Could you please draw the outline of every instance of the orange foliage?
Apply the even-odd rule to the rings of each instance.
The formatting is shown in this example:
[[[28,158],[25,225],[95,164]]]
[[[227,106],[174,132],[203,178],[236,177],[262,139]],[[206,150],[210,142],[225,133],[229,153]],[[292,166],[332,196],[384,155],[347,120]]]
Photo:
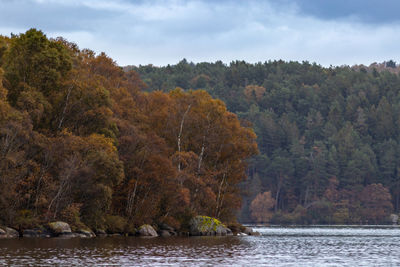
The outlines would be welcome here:
[[[26,34],[16,35],[11,38],[4,59],[5,80],[3,84],[3,72],[0,68],[0,193],[0,218],[1,222],[11,224],[20,209],[33,210],[32,214],[44,220],[63,218],[68,214],[69,219],[84,223],[94,228],[106,227],[106,219],[123,217],[131,225],[167,221],[180,225],[184,219],[197,213],[226,218],[232,216],[240,201],[237,186],[245,177],[245,159],[257,153],[256,136],[250,128],[242,127],[236,116],[228,111],[222,101],[214,99],[204,91],[184,91],[178,88],[168,94],[160,92],[146,93],[141,92],[146,86],[135,71],[125,72],[110,58],[103,53],[98,55],[87,49],[83,50],[61,38],[50,40],[42,32],[31,29]],[[32,43],[42,44],[33,48]],[[30,59],[35,65],[26,64]],[[9,91],[11,100],[6,99]]]
[[[272,208],[273,208],[275,204],[275,200],[271,197],[271,193],[269,190],[268,192],[260,193],[257,195],[251,203],[250,208],[253,219],[259,223],[265,222],[269,222],[269,221],[272,217],[273,213]]]
[[[247,85],[244,91],[245,97],[249,100],[261,101],[261,100],[264,95],[266,91],[266,90],[264,87],[255,85]]]
[[[393,209],[391,201],[391,196],[389,190],[381,184],[370,184],[364,188],[361,194],[361,199],[363,208],[362,213],[363,211],[363,217],[370,223],[376,223],[380,221],[384,218],[389,216]]]

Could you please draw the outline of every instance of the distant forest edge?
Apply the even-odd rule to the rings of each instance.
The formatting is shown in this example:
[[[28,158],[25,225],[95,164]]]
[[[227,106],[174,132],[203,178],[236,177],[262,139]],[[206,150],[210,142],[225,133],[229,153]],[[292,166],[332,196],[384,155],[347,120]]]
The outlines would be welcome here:
[[[32,29],[25,33],[8,37],[0,36],[0,224],[23,230],[38,227],[52,221],[59,220],[69,223],[72,229],[91,229],[99,232],[135,234],[137,227],[143,224],[161,225],[166,224],[180,231],[187,231],[189,220],[198,214],[216,217],[227,223],[235,223],[235,212],[240,206],[241,197],[238,185],[246,176],[247,159],[258,153],[255,132],[249,127],[241,125],[236,115],[228,111],[222,101],[214,99],[204,90],[188,91],[177,89],[165,93],[157,91],[151,93],[143,92],[146,87],[135,71],[125,71],[103,53],[97,55],[89,49],[80,50],[77,45],[62,38],[49,39],[40,31]]]
[[[248,180],[242,183],[243,206],[238,218],[243,222],[257,222],[307,224],[372,224],[391,223],[390,214],[400,212],[400,85],[399,68],[393,60],[380,64],[334,67],[327,68],[316,64],[278,61],[250,64],[243,61],[236,61],[226,65],[221,62],[193,64],[183,60],[177,64],[160,67],[149,65],[136,67],[128,66],[124,69],[136,71],[147,86],[146,91],[171,91],[178,87],[184,90],[203,90],[226,103],[228,110],[238,115],[242,125],[252,126],[256,134],[260,153],[249,160]]]

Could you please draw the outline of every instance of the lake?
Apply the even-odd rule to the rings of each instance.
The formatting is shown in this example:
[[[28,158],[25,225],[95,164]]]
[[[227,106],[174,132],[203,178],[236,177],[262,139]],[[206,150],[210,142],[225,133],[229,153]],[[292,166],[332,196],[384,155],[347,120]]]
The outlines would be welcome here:
[[[262,236],[220,237],[178,237],[162,238],[112,237],[85,239],[76,238],[72,239],[51,238],[45,239],[22,239],[0,240],[0,265],[25,266],[99,266],[177,266],[260,266],[400,266],[400,228],[370,227],[366,228],[330,227],[285,228],[279,227],[258,227],[254,229],[260,232]]]

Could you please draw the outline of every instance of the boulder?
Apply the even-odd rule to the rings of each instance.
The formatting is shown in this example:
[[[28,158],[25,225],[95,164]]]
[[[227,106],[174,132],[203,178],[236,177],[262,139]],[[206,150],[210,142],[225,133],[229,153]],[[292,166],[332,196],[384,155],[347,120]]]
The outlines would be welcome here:
[[[167,224],[163,223],[159,225],[159,228],[162,230],[166,230],[172,232],[176,231],[175,230],[175,229]]]
[[[78,237],[82,237],[81,234],[77,233],[74,233],[70,232],[72,233],[67,233],[56,235],[57,238],[64,239],[74,238]]]
[[[61,235],[67,235],[72,233],[71,230],[71,229],[68,223],[60,221],[56,221],[58,222],[52,222],[48,224],[49,229],[52,234],[56,236]]]
[[[25,237],[29,238],[34,237],[39,237],[39,235],[40,235],[38,231],[34,229],[25,229],[24,231],[23,229],[22,236]]]
[[[243,226],[239,223],[231,223],[228,225],[227,226],[231,231],[233,236],[234,235],[238,235],[238,233],[240,233],[242,228],[244,228],[244,226]]]
[[[39,228],[36,228],[32,229],[27,229],[23,230],[22,236],[25,237],[31,238],[44,237],[51,237],[51,233],[46,230],[46,229]]]
[[[399,216],[395,214],[391,214],[390,217],[391,221],[393,225],[397,225],[398,224]]]
[[[108,237],[113,237],[122,236],[122,234],[118,233],[110,233],[112,234],[107,234]]]
[[[228,228],[223,225],[219,225],[217,226],[216,227],[215,234],[218,236],[225,236],[229,234],[229,233],[232,234],[232,231]]]
[[[253,231],[253,229],[249,227],[245,227],[244,232],[243,230],[244,234],[254,236],[260,236],[261,234],[259,232],[255,231]]]
[[[159,225],[159,229],[158,234],[163,237],[176,236],[178,235],[174,228],[164,223],[163,223]]]
[[[19,236],[19,232],[16,230],[12,228],[6,227],[5,226],[5,230],[8,238],[18,238]]]
[[[5,238],[7,234],[6,231],[1,228],[0,229],[0,238],[4,238],[3,237]]]
[[[96,236],[91,230],[83,229],[79,229],[75,232],[81,236],[79,237],[85,237],[89,238],[96,237]]]
[[[7,227],[0,227],[0,239],[19,238],[19,232],[14,229]]]
[[[190,226],[190,235],[195,236],[207,236],[216,235],[221,236],[232,235],[232,231],[223,224],[218,220],[217,219],[206,216],[197,216],[193,218],[192,218],[189,224]]]
[[[101,237],[107,236],[107,233],[102,229],[98,229],[96,232],[96,236]]]
[[[171,235],[169,231],[167,230],[161,230],[159,233],[160,236],[163,237],[170,237]]]
[[[249,227],[245,227],[244,231],[242,232],[245,233],[247,235],[252,235],[253,231],[253,229]]]
[[[233,236],[234,235],[230,228],[228,228],[226,229],[227,233],[227,236]]]
[[[150,225],[146,224],[140,227],[138,232],[140,236],[151,237],[157,237],[158,235],[154,228]]]

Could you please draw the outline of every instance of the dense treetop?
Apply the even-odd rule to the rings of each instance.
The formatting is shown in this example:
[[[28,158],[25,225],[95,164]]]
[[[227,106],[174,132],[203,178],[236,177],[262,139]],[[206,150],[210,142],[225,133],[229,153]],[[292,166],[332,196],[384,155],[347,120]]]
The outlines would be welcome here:
[[[146,91],[159,90],[169,91],[177,86],[186,89],[204,90],[225,102],[229,111],[236,113],[244,124],[252,125],[256,133],[260,154],[252,158],[248,172],[250,179],[243,185],[245,202],[241,215],[242,220],[258,219],[251,216],[250,203],[259,194],[270,191],[269,199],[263,195],[266,203],[271,203],[270,198],[274,199],[272,222],[317,223],[381,223],[386,221],[390,212],[400,210],[400,162],[398,156],[400,149],[400,79],[396,63],[391,61],[366,67],[362,66],[323,67],[316,64],[293,62],[274,61],[252,64],[241,61],[230,62],[229,66],[220,62],[192,64],[183,59],[179,64],[157,67],[151,65],[125,68],[137,71],[148,86]]]
[[[193,64],[183,60],[177,64],[164,67],[144,66],[119,68],[111,58],[77,46],[61,38],[49,39],[40,31],[32,29],[23,34],[0,38],[0,223],[24,229],[55,219],[67,221],[74,227],[88,227],[116,232],[129,232],[142,223],[167,223],[183,230],[189,219],[198,214],[217,217],[226,222],[233,221],[243,196],[244,205],[239,215],[241,220],[282,223],[385,223],[391,212],[400,210],[400,162],[397,156],[400,151],[400,85],[399,68],[394,61],[366,66],[324,68],[316,64],[278,61],[250,64],[239,60],[228,65],[221,62]]]
[[[241,205],[238,184],[245,179],[246,159],[257,153],[256,137],[252,129],[241,125],[235,114],[228,112],[223,102],[212,98],[206,91],[186,91],[175,89],[168,93],[157,91],[147,93],[142,91],[146,86],[135,71],[125,72],[103,53],[98,55],[87,49],[81,50],[74,44],[61,38],[49,39],[40,31],[32,29],[25,33],[0,38],[0,223],[22,229],[53,220],[65,220],[75,228],[87,227],[115,232],[134,232],[133,228],[145,223],[166,223],[182,230],[190,218],[198,214],[217,217],[225,221],[234,221],[234,211]]]

